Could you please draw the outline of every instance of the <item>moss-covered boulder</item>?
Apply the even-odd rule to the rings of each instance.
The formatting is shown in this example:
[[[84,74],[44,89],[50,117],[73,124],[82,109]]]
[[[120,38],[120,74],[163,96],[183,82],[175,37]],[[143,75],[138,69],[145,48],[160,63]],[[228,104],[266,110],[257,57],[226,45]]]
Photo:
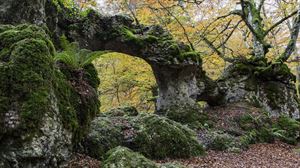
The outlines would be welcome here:
[[[128,148],[119,146],[108,151],[103,162],[103,168],[149,168],[158,168],[158,167],[155,162],[152,161],[146,158],[142,155],[129,149]]]
[[[167,158],[179,158],[195,156],[203,154],[204,152],[202,147],[196,139],[195,133],[187,127],[169,119],[155,115],[147,114],[141,114],[135,117],[98,117],[92,122],[92,126],[87,137],[84,141],[86,151],[89,155],[98,159],[102,159],[106,151],[120,145],[128,147],[150,158],[160,159]]]
[[[75,141],[79,141],[82,136],[84,128],[88,127],[89,122],[84,122],[86,118],[91,118],[98,112],[99,106],[97,106],[98,98],[97,94],[87,95],[82,94],[62,72],[55,64],[54,59],[55,50],[46,29],[38,26],[25,24],[16,26],[6,25],[0,25],[0,150],[0,167],[5,163],[11,165],[16,165],[24,167],[38,167],[51,166],[56,167],[61,162],[67,159],[69,156]],[[96,92],[94,87],[91,91]],[[90,107],[88,103],[92,103]]]
[[[135,149],[143,154],[148,157],[153,158],[160,159],[167,158],[183,158],[200,155],[204,153],[203,149],[199,142],[197,141],[195,133],[190,129],[178,123],[166,118],[153,115],[141,115],[140,117],[134,120],[135,125],[138,129],[137,128],[137,133],[133,141],[134,150]]]
[[[123,118],[113,118],[103,117],[99,117],[92,121],[90,130],[83,143],[85,147],[85,152],[89,155],[100,160],[102,160],[104,156],[104,155],[107,151],[125,143],[125,133],[127,125],[130,126],[128,120]]]
[[[223,101],[230,103],[230,102],[247,101],[251,103],[264,109],[269,112],[271,116],[279,117],[281,115],[287,115],[294,118],[300,118],[299,101],[297,97],[296,90],[294,83],[295,77],[290,71],[287,65],[282,63],[269,63],[265,60],[259,60],[251,59],[247,60],[233,64],[226,69],[223,75],[218,82],[219,87],[225,95]]]
[[[205,114],[198,104],[192,105],[184,104],[186,105],[174,105],[167,109],[163,110],[157,112],[158,115],[161,115],[166,117],[177,122],[187,125],[191,128],[194,129],[198,129],[202,127],[206,122],[206,125],[209,121],[207,114]]]

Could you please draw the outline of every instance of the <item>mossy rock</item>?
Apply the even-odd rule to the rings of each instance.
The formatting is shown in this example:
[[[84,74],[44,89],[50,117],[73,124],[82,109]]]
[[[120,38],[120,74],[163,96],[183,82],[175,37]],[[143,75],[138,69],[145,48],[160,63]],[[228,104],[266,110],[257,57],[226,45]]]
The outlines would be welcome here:
[[[125,147],[117,146],[119,147],[114,148],[107,152],[105,158],[103,162],[103,168],[158,168],[158,166],[152,161],[144,157],[144,156]]]
[[[102,159],[105,152],[119,145],[128,147],[150,158],[160,159],[169,158],[184,158],[201,155],[204,151],[201,144],[197,141],[195,133],[189,128],[169,119],[155,115],[149,114],[139,114],[138,116],[110,117],[98,117],[92,122],[92,126],[87,137],[84,142],[84,144],[87,154],[98,159]]]
[[[82,137],[92,119],[99,110],[99,103],[97,94],[88,97],[80,95],[72,84],[69,77],[63,73],[55,64],[54,59],[55,49],[45,28],[34,25],[23,24],[18,26],[4,25],[0,25],[0,105],[0,139],[3,133],[7,136],[15,135],[15,139],[21,138],[21,144],[24,139],[29,140],[38,133],[46,118],[58,115],[60,123],[56,124],[62,124],[64,129],[74,133],[74,138]],[[89,70],[89,78],[97,76],[92,70]],[[9,122],[7,116],[13,120]],[[93,88],[90,86],[87,88]],[[87,68],[92,69],[92,67]]]
[[[198,129],[203,127],[203,125],[208,125],[211,127],[213,126],[212,121],[211,122],[207,115],[208,114],[203,113],[203,112],[197,104],[193,105],[185,105],[179,106],[175,105],[168,109],[166,109],[162,111],[158,111],[157,114],[164,116],[170,119],[178,122],[184,124],[188,125],[190,128],[194,129]]]
[[[138,114],[138,112],[136,108],[132,106],[123,106],[125,107],[121,107],[115,108],[103,113],[103,115],[112,117],[123,116],[137,116]]]
[[[134,120],[135,126],[137,129],[137,134],[133,140],[134,148],[135,149],[150,158],[160,159],[167,158],[186,158],[200,155],[205,154],[202,145],[197,141],[195,133],[189,128],[167,118],[154,115],[141,115]]]
[[[53,62],[53,56],[54,48],[48,36],[42,28],[30,25],[22,25],[16,27],[10,26],[6,26],[7,29],[0,33],[0,45],[1,53],[6,52],[0,59],[0,77],[1,81],[0,92],[0,123],[1,125],[0,134],[4,133],[10,129],[14,130],[18,129],[19,135],[25,132],[33,135],[41,125],[45,111],[51,111],[53,108],[51,100],[51,89],[54,71]],[[15,121],[4,121],[4,115],[13,117]]]
[[[124,136],[122,131],[126,126],[125,122],[127,122],[127,119],[117,118],[99,117],[92,121],[90,130],[88,134],[83,143],[85,147],[87,154],[97,159],[102,160],[104,155],[107,151],[116,147],[123,144],[125,140],[124,141]]]

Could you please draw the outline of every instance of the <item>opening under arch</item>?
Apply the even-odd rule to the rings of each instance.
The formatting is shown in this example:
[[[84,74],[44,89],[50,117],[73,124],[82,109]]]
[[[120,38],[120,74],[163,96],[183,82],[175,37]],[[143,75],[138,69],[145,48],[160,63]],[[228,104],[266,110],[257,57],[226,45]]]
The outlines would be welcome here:
[[[144,60],[140,58],[116,52],[112,52],[101,56],[101,57],[93,62],[98,72],[101,83],[98,89],[100,93],[101,107],[101,111],[106,111],[113,108],[120,106],[132,106],[136,107],[139,111],[150,112],[155,112],[155,102],[157,94],[157,84],[151,66]]]

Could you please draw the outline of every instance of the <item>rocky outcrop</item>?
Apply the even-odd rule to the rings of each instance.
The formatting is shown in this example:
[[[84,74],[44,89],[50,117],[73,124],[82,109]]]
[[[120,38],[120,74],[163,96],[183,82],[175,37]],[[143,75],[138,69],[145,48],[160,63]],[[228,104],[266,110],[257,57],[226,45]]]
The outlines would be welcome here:
[[[222,77],[218,82],[218,86],[221,92],[225,93],[223,101],[226,103],[238,102],[239,101],[245,101],[249,102],[266,110],[272,116],[277,117],[281,115],[286,115],[295,118],[300,118],[299,107],[299,102],[298,98],[296,94],[296,89],[294,84],[295,76],[291,73],[289,68],[285,64],[281,63],[268,63],[263,60],[248,60],[248,61],[237,63],[230,66],[225,71]]]
[[[28,23],[28,22],[40,25],[44,23],[45,23],[46,19],[45,5],[47,0],[24,0],[20,1],[10,0],[6,0],[4,1],[0,1],[0,23],[3,24],[13,24]]]
[[[152,26],[134,25],[132,20],[125,16],[114,16],[108,17],[102,16],[94,11],[89,12],[86,17],[79,16],[71,10],[63,6],[59,1],[41,0],[33,5],[23,9],[15,13],[16,6],[13,5],[20,2],[14,1],[9,1],[2,4],[2,19],[4,23],[20,23],[24,22],[37,23],[43,22],[49,28],[52,33],[52,37],[57,47],[60,47],[57,38],[64,33],[70,40],[79,42],[82,48],[86,48],[94,51],[103,50],[110,50],[124,53],[141,58],[150,64],[153,69],[158,84],[159,92],[159,97],[157,101],[157,110],[162,114],[175,105],[181,105],[187,107],[196,108],[195,95],[198,91],[196,77],[197,69],[201,69],[201,62],[199,54],[195,52],[187,45],[175,41],[168,31],[163,30],[160,26]],[[14,11],[14,17],[5,17]],[[30,0],[23,1],[26,4]],[[30,12],[30,16],[26,15]]]
[[[91,94],[87,96],[80,93],[75,86],[73,81],[58,68],[54,63],[54,58],[55,50],[49,36],[43,28],[33,25],[22,25],[16,26],[0,25],[0,32],[0,117],[0,167],[57,167],[68,158],[76,141],[80,141],[79,139],[83,136],[85,128],[87,128],[89,123],[86,118],[91,118],[98,112],[99,106],[96,102],[99,100],[97,94]],[[87,87],[88,93],[96,93],[95,88]]]

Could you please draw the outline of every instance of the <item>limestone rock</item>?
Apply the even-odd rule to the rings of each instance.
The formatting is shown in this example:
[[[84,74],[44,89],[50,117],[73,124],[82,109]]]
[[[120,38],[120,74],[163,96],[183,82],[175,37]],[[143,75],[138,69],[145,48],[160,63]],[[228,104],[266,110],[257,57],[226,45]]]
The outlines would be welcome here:
[[[94,120],[88,135],[84,142],[87,154],[98,159],[102,159],[105,152],[117,146],[125,146],[143,154],[147,157],[152,158],[158,158],[160,159],[170,157],[168,158],[188,157],[200,155],[204,153],[202,146],[196,139],[195,133],[187,127],[166,118],[155,115],[145,114],[141,114],[135,117],[99,117]]]

